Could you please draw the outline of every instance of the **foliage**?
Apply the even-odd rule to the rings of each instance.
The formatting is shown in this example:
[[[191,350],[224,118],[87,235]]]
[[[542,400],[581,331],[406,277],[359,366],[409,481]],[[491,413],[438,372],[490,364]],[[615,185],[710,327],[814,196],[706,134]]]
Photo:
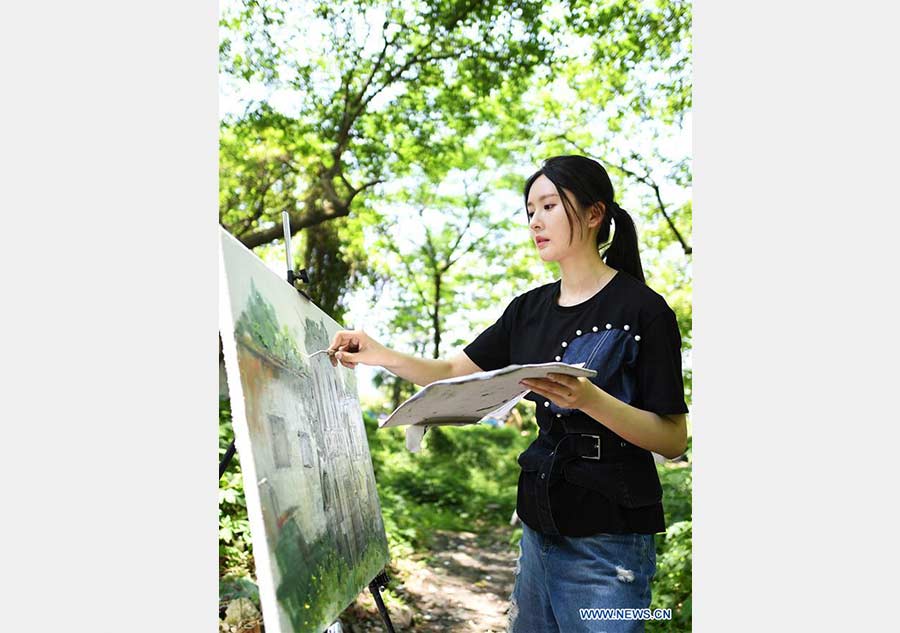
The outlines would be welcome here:
[[[324,310],[331,318],[338,322],[342,322],[347,308],[343,287],[356,285],[367,273],[368,264],[365,257],[345,247],[345,242],[341,237],[341,231],[353,222],[346,218],[339,218],[333,221],[307,228],[304,232],[302,241],[304,254],[303,263],[309,278],[309,283],[304,286],[304,290],[318,307]]]
[[[225,85],[240,95],[261,89],[273,96],[260,101],[244,98],[244,113],[223,118],[220,160],[220,222],[249,247],[258,247],[279,239],[280,213],[288,210],[294,232],[361,211],[370,188],[416,171],[434,182],[460,163],[459,153],[468,139],[514,114],[531,70],[549,58],[550,46],[541,33],[541,3],[534,0],[469,3],[407,3],[389,6],[355,0],[324,3],[278,3],[273,0],[245,0],[226,3],[221,14],[220,65]],[[329,259],[311,257],[321,279],[344,278],[334,287],[347,288],[350,261],[339,256]],[[329,314],[337,313],[333,299],[319,296]],[[311,235],[311,242],[321,242],[321,236]],[[280,94],[282,107],[273,106]]]
[[[231,0],[222,6],[220,52],[223,89],[241,103],[223,115],[220,146],[220,222],[248,246],[262,248],[280,239],[280,213],[288,210],[294,232],[301,231],[302,264],[315,272],[310,290],[319,305],[339,322],[347,306],[344,297],[369,275],[369,251],[345,246],[372,226],[397,226],[404,216],[392,214],[385,225],[375,207],[392,208],[397,192],[435,190],[453,180],[452,174],[492,173],[495,177],[477,204],[483,209],[498,204],[512,218],[510,198],[499,199],[495,194],[521,186],[521,169],[552,153],[576,150],[596,156],[649,193],[655,184],[689,186],[688,159],[659,152],[655,140],[678,132],[690,107],[691,4],[679,0],[590,2],[582,0],[490,2],[410,2],[386,4],[362,0],[299,3],[270,0]],[[674,208],[656,195],[647,207],[648,226],[679,224],[680,201]],[[481,254],[513,242],[504,229],[484,242]],[[465,204],[436,206],[446,216],[465,216]],[[534,282],[535,272],[518,266],[509,276]],[[485,266],[466,266],[480,283]],[[311,228],[346,221],[345,227]]]
[[[369,258],[373,275],[378,277],[380,304],[391,316],[378,328],[393,348],[416,355],[440,358],[444,350],[455,348],[466,341],[458,336],[461,330],[470,331],[470,324],[460,317],[494,309],[508,299],[511,279],[531,278],[522,265],[517,272],[517,264],[522,261],[524,232],[518,239],[509,239],[517,225],[509,218],[497,215],[485,201],[490,191],[507,184],[487,171],[482,158],[469,157],[467,171],[455,171],[443,182],[426,182],[394,193],[385,200],[384,211],[373,211],[379,220],[373,225],[373,247]],[[412,385],[388,372],[378,371],[377,385],[390,392],[393,408],[414,392]],[[398,220],[409,229],[401,233],[390,229]],[[454,188],[459,187],[459,193],[441,191]]]
[[[364,417],[385,524],[393,557],[406,555],[427,545],[430,535],[436,530],[469,530],[479,531],[506,526],[515,507],[516,487],[519,470],[516,458],[534,438],[534,429],[523,432],[511,427],[493,427],[482,425],[443,429],[437,427],[427,430],[421,453],[412,454],[406,449],[403,429],[378,430],[375,415],[365,412]]]
[[[219,589],[219,598],[220,604],[226,604],[232,600],[239,598],[246,598],[250,600],[258,607],[260,603],[258,588],[254,582],[247,577],[235,576],[225,576],[220,578]]]
[[[219,567],[220,579],[231,576],[239,578],[252,576],[253,570],[252,545],[241,471],[239,459],[235,455],[219,482]],[[234,437],[231,421],[230,401],[222,398],[219,405],[219,460],[223,458]],[[228,596],[228,588],[220,586],[220,599]]]
[[[669,525],[665,535],[664,546],[657,552],[657,574],[653,584],[653,608],[668,608],[672,610],[672,619],[668,621],[647,622],[647,631],[671,631],[680,633],[691,630],[692,604],[692,522],[688,520]]]
[[[692,527],[691,513],[692,469],[687,465],[668,464],[657,466],[663,488],[667,530],[665,534],[656,536],[657,554],[657,572],[652,584],[652,608],[667,608],[672,610],[672,620],[647,622],[647,630],[654,632],[683,632],[691,630],[692,603]]]

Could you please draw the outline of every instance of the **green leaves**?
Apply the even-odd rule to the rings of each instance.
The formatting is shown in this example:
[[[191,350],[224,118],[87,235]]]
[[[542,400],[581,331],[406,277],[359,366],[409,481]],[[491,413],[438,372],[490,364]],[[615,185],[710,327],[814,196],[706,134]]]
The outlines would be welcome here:
[[[677,463],[667,463],[657,467],[664,492],[664,504],[667,528],[665,535],[656,535],[657,555],[657,571],[652,584],[652,608],[668,608],[672,610],[672,620],[647,622],[647,632],[678,632],[691,630],[692,558],[692,471],[690,466]]]
[[[235,102],[223,114],[220,133],[220,222],[260,255],[281,239],[281,211],[290,212],[298,264],[311,271],[310,295],[335,319],[342,322],[355,292],[364,292],[383,317],[366,325],[379,331],[383,343],[417,355],[437,356],[463,344],[495,318],[509,298],[560,273],[557,266],[543,266],[535,255],[520,207],[523,179],[548,155],[577,152],[595,157],[607,166],[621,201],[637,221],[648,284],[665,296],[677,314],[685,351],[685,379],[690,397],[692,181],[688,127],[691,105],[691,3],[680,0],[515,0],[511,2],[452,0],[383,3],[366,0],[279,2],[272,0],[227,0],[222,9],[220,56],[223,89]],[[413,393],[412,386],[387,373],[376,380],[395,405]],[[261,325],[250,334],[276,347],[277,333]]]
[[[402,294],[387,329],[408,333],[407,350],[417,337],[428,336],[432,352],[439,348],[449,312],[477,314],[555,271],[528,261],[527,229],[516,212],[523,176],[547,155],[576,151],[597,157],[609,167],[622,193],[639,198],[645,253],[666,252],[674,240],[690,245],[689,157],[659,149],[666,136],[677,135],[690,105],[690,3],[665,0],[653,3],[631,0],[598,3],[586,0],[483,2],[456,0],[383,4],[364,0],[278,4],[272,0],[232,0],[223,5],[220,54],[224,88],[237,95],[240,106],[223,115],[220,149],[220,222],[248,246],[262,249],[280,239],[281,211],[290,212],[301,264],[310,270],[312,298],[339,322],[348,308],[346,296],[356,288],[385,286]],[[420,223],[435,227],[429,235],[414,235],[398,252],[388,247],[408,236],[386,228],[416,223],[415,209],[430,209]],[[665,283],[689,290],[689,270],[668,255],[651,272],[681,266],[679,274]],[[458,263],[435,275],[470,243],[456,240],[465,224],[453,219],[471,219],[466,233],[478,242]],[[461,186],[471,178],[477,200]]]
[[[672,620],[647,622],[647,631],[683,631],[691,629],[692,603],[692,522],[688,520],[669,525],[665,535],[661,549],[657,555],[657,574],[653,583],[653,595],[652,608],[668,608],[672,610]]]
[[[229,574],[241,577],[251,576],[253,572],[252,561],[252,547],[239,458],[236,453],[219,482],[219,525],[218,532],[219,536],[220,578]],[[219,425],[219,459],[221,460],[234,436],[231,423],[230,400],[220,400]],[[220,601],[228,597],[223,597],[220,584]]]
[[[419,454],[414,455],[405,450],[403,429],[378,430],[374,415],[364,414],[385,524],[393,551],[408,552],[415,547],[421,547],[435,529],[473,530],[502,528],[507,525],[515,504],[516,485],[519,469],[516,458],[533,439],[533,434],[523,435],[518,429],[511,427],[470,426],[449,429],[431,428],[425,436],[425,449]]]
[[[420,4],[391,9],[385,17],[374,21],[380,8],[363,2],[292,4],[278,10],[266,2],[247,1],[228,4],[223,11],[223,45],[220,50],[225,85],[248,94],[263,87],[280,93],[291,107],[274,108],[267,98],[260,104],[247,99],[243,115],[227,115],[223,121],[221,218],[224,225],[245,242],[285,209],[307,214],[332,208],[344,216],[360,185],[408,173],[409,166],[418,164],[434,179],[446,172],[447,156],[497,109],[486,101],[512,100],[526,87],[529,70],[549,58],[550,48],[538,39],[538,26],[527,21],[540,10],[538,2],[516,2],[509,13],[504,2]]]

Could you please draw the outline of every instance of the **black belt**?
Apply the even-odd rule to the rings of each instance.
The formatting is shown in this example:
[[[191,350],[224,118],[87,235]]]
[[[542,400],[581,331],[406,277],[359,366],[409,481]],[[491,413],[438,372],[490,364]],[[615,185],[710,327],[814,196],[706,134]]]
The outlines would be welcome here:
[[[561,474],[563,466],[570,461],[580,458],[598,461],[601,459],[603,442],[600,435],[567,433],[556,443],[554,449],[544,461],[536,474],[537,513],[542,533],[558,536],[559,532],[552,516],[549,491],[551,482],[555,475]]]
[[[580,434],[568,434],[563,440],[567,437],[574,437],[571,441],[571,446],[575,456],[583,458],[599,461],[602,454],[602,443],[600,435]]]

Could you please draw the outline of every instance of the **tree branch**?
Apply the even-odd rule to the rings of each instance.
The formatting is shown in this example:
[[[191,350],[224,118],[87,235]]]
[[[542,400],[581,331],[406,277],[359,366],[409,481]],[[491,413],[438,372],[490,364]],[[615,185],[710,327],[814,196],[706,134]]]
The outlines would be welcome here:
[[[692,255],[692,247],[687,245],[668,213],[662,199],[660,189],[657,183],[653,180],[645,166],[646,175],[642,176],[634,172],[629,170],[623,165],[610,165],[628,175],[649,187],[653,190],[657,201],[659,210],[677,239],[686,255]],[[632,153],[632,158],[640,164],[641,162],[638,156]]]
[[[468,188],[468,184],[464,182],[464,187],[467,204],[466,204],[468,212],[466,225],[460,230],[453,245],[448,251],[448,255],[446,263],[441,269],[441,273],[445,272],[474,246],[475,242],[472,242],[466,250],[454,259],[450,259],[458,247],[463,237],[469,229],[474,218],[477,212],[477,204],[483,191],[475,197],[474,201],[469,197]]]
[[[330,209],[316,206],[317,196],[311,195],[304,200],[303,214],[297,212],[296,205],[293,210],[283,209],[289,213],[290,221],[291,235],[295,235],[301,230],[337,218],[349,215],[350,208],[346,206],[337,206]],[[261,229],[238,238],[247,248],[253,248],[283,238],[283,226],[277,222],[274,226]]]
[[[686,243],[668,213],[665,205],[662,199],[660,188],[648,173],[642,176],[622,165],[618,165],[607,162],[607,165],[631,177],[652,189],[655,195],[657,201],[658,209],[665,219],[669,227],[678,241],[686,255],[692,255],[692,247]],[[569,138],[564,134],[560,134],[555,138],[566,141],[585,156],[592,156],[592,154]],[[641,163],[640,158],[632,152],[631,156],[636,162]]]
[[[420,286],[419,285],[415,274],[412,270],[407,260],[401,253],[383,227],[376,225],[375,230],[385,238],[385,244],[388,249],[395,254],[404,266],[415,289],[424,304],[429,304],[429,302]]]

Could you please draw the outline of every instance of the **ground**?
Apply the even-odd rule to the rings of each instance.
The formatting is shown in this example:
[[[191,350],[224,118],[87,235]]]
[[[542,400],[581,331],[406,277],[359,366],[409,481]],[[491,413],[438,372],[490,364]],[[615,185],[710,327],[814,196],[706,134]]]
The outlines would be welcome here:
[[[513,587],[517,549],[510,546],[510,529],[478,534],[467,532],[437,532],[425,552],[410,560],[396,561],[397,578],[392,578],[390,587],[409,607],[394,603],[387,606],[397,633],[443,633],[449,631],[456,633],[499,633],[506,630],[508,600]],[[343,619],[345,633],[371,633],[385,631],[370,593],[364,592]]]

